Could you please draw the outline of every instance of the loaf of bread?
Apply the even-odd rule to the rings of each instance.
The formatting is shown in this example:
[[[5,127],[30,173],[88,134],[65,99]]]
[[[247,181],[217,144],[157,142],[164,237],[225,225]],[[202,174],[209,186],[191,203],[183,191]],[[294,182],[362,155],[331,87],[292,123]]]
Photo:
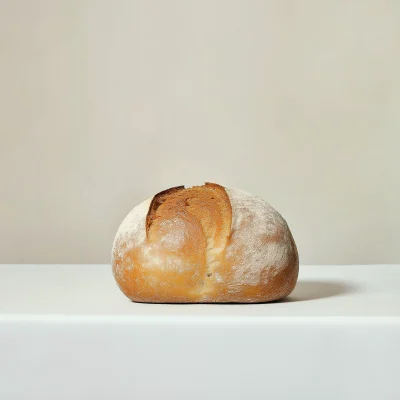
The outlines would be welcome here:
[[[163,191],[134,208],[123,221],[115,237],[112,253],[113,274],[121,290],[127,297],[136,302],[163,303],[257,303],[281,299],[290,294],[295,287],[298,275],[299,263],[297,249],[289,228],[280,214],[262,199],[239,190],[226,188],[217,184],[207,183],[202,186],[187,188],[180,186]]]

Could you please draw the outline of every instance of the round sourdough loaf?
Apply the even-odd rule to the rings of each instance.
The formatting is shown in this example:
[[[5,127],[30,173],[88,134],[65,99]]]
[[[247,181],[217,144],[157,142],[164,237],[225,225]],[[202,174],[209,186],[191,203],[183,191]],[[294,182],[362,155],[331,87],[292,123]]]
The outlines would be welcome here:
[[[207,183],[202,186],[195,186],[187,189],[183,186],[168,189],[143,202],[130,212],[120,226],[115,238],[112,253],[113,274],[122,292],[133,301],[157,303],[223,303],[227,302],[250,303],[265,302],[281,299],[290,294],[295,287],[298,275],[299,263],[296,246],[287,224],[280,214],[262,199],[239,190],[226,188],[217,184]]]

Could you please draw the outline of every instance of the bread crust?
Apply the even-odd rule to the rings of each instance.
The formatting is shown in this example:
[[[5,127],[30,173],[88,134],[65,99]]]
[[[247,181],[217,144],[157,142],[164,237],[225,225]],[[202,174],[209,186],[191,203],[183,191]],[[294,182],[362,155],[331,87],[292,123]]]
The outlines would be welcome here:
[[[158,208],[165,200],[170,195],[177,192],[185,189],[185,187],[183,186],[177,186],[179,187],[175,187],[167,189],[156,194],[153,198],[150,204],[149,210],[146,217],[146,237],[148,234],[148,232],[152,222],[153,222],[154,216]]]
[[[252,303],[278,300],[287,296],[294,288],[297,280],[299,261],[296,245],[286,222],[281,215],[262,199],[236,189],[230,189],[214,183],[207,184],[186,189],[180,186],[162,191],[133,209],[121,225],[115,238],[112,255],[113,273],[120,288],[127,297],[137,302],[172,303],[224,303],[229,302]]]

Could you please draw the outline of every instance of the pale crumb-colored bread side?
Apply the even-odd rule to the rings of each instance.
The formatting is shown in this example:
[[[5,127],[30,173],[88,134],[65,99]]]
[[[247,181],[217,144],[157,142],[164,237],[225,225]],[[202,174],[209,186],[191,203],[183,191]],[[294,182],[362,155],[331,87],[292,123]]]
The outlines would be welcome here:
[[[299,267],[297,249],[290,231],[286,222],[278,212],[264,200],[258,197],[237,189],[226,188],[232,207],[232,228],[231,239],[226,251],[226,258],[227,264],[231,270],[225,283],[228,287],[228,292],[241,301],[253,301],[258,298],[265,301],[277,300],[286,296],[293,290],[297,280]]]
[[[117,262],[123,259],[128,251],[140,246],[146,241],[146,217],[148,213],[152,198],[149,198],[132,209],[124,219],[120,225],[115,236],[112,249],[111,260],[113,268],[113,273],[116,278],[123,279],[124,268],[128,268],[132,269],[134,266],[132,263],[128,264],[129,263],[124,264]]]

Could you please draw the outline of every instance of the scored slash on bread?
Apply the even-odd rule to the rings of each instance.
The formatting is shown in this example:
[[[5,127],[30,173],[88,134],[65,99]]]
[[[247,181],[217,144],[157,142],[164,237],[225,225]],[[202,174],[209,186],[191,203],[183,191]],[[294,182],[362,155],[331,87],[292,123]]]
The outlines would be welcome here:
[[[172,188],[161,192],[154,196],[149,209],[146,219],[146,236],[150,241],[154,235],[152,235],[152,228],[158,227],[157,221],[173,220],[178,214],[180,218],[185,218],[187,213],[194,216],[205,238],[205,242],[199,238],[198,244],[203,246],[202,250],[205,255],[206,272],[205,279],[202,284],[201,293],[207,291],[207,278],[211,277],[218,266],[223,260],[223,255],[231,232],[232,214],[232,210],[229,198],[224,188],[217,184],[207,183],[203,186],[196,186],[186,189],[182,186]]]

